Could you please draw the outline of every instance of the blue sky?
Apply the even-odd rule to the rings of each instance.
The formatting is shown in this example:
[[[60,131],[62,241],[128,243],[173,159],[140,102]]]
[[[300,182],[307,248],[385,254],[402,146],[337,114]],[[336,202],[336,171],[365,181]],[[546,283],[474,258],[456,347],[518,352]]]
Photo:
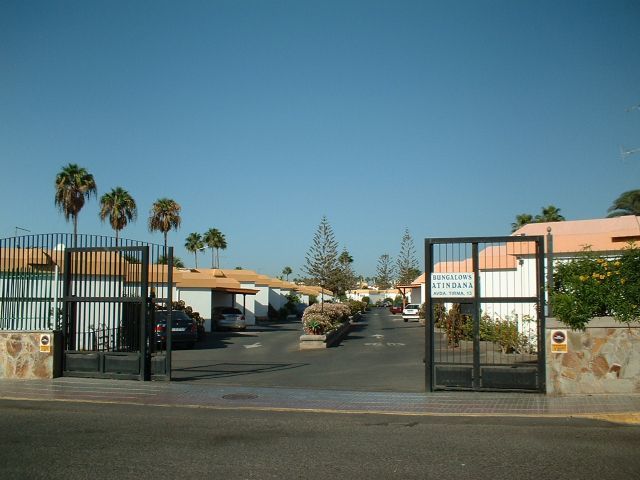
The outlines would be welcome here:
[[[119,185],[129,190],[138,203],[139,219],[121,233],[125,237],[162,243],[162,236],[148,233],[145,222],[152,202],[168,196],[182,205],[183,225],[168,238],[188,265],[194,259],[182,248],[186,235],[216,227],[227,235],[229,248],[221,254],[222,267],[241,266],[276,276],[288,264],[298,275],[319,220],[326,214],[340,244],[352,253],[358,273],[372,276],[381,253],[398,254],[404,228],[409,227],[422,263],[422,238],[431,236],[504,235],[519,212],[538,213],[543,205],[556,204],[568,219],[601,218],[619,193],[640,187],[640,154],[622,160],[619,146],[640,147],[640,110],[626,111],[640,102],[640,3],[636,1],[284,1],[0,1],[0,237],[13,236],[16,225],[36,233],[72,230],[53,204],[53,179],[63,165],[76,162],[94,174],[100,195]],[[109,226],[98,221],[98,199],[91,199],[78,217],[81,233],[111,234]]]

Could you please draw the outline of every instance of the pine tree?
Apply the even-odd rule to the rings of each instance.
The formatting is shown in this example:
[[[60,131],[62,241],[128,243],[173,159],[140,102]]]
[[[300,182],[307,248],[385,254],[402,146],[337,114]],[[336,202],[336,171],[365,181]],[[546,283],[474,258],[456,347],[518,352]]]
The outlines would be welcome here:
[[[328,283],[334,286],[333,291],[337,296],[342,297],[345,295],[346,291],[353,289],[357,283],[357,279],[352,267],[352,263],[354,262],[353,258],[346,249],[344,249],[338,258],[338,267],[332,279]]]
[[[306,255],[306,264],[303,269],[308,276],[323,287],[331,289],[329,283],[338,268],[338,245],[335,239],[332,228],[325,215],[323,216],[314,236],[313,242]]]
[[[391,287],[393,283],[394,272],[394,268],[391,257],[387,254],[384,254],[379,257],[377,268],[376,284],[379,289],[387,289]]]
[[[416,277],[420,275],[420,271],[418,267],[413,240],[409,232],[408,228],[405,228],[405,232],[402,238],[400,252],[397,260],[398,284],[403,285],[409,285]]]

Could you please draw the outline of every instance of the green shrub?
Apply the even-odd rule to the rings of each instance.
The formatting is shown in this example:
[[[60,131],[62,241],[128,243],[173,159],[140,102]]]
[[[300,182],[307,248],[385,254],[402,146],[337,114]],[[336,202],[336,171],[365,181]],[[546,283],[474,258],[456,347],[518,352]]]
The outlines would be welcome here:
[[[350,315],[353,316],[358,315],[356,314],[363,313],[366,309],[366,304],[363,302],[355,300],[348,300],[346,303],[350,310]]]
[[[446,316],[444,324],[444,328],[446,332],[448,345],[454,347],[458,346],[460,341],[466,338],[469,334],[468,329],[469,316],[462,314],[460,304],[453,304]]]
[[[554,315],[572,329],[583,330],[592,317],[611,315],[620,322],[630,322],[640,319],[640,250],[631,244],[619,255],[606,257],[600,256],[587,249],[575,259],[555,265],[554,282],[555,288],[549,297]]]

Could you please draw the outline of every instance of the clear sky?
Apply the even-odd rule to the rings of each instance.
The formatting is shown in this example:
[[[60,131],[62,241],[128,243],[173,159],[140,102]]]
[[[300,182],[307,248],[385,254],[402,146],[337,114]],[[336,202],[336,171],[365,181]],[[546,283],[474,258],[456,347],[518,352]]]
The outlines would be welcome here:
[[[405,226],[411,230],[421,262],[424,236],[507,235],[517,213],[538,213],[543,205],[555,204],[568,219],[601,218],[620,192],[640,188],[640,154],[621,159],[620,146],[640,148],[640,110],[626,110],[640,103],[640,1],[387,1],[361,0],[17,1],[0,1],[0,237],[13,236],[16,226],[38,233],[72,230],[54,206],[54,177],[69,162],[83,166],[94,175],[100,195],[119,185],[128,190],[137,201],[140,219],[122,232],[123,237],[162,243],[162,235],[148,233],[146,220],[152,202],[161,197],[174,198],[182,207],[182,228],[168,235],[179,256],[192,266],[194,258],[182,248],[187,234],[215,227],[227,235],[229,248],[221,254],[222,268],[245,267],[276,276],[288,264],[297,276],[322,214],[328,217],[340,245],[352,252],[357,273],[373,275],[380,254],[397,255]],[[79,218],[80,233],[112,234],[109,227],[98,220],[98,199],[88,201]]]

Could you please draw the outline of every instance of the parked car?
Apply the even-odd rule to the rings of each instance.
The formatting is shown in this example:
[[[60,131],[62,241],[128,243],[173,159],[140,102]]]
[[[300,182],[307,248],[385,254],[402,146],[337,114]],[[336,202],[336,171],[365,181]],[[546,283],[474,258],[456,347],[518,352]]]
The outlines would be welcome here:
[[[242,330],[246,329],[246,324],[245,317],[241,311],[234,307],[215,307],[213,311],[212,322],[215,329],[228,328]]]
[[[171,314],[172,327],[171,336],[172,345],[183,345],[189,348],[193,348],[198,339],[198,333],[196,321],[188,316],[184,311],[178,310],[173,310]],[[166,345],[167,323],[167,316],[168,312],[165,310],[154,311],[156,343],[162,345]]]
[[[401,305],[395,306],[397,305],[392,305],[390,308],[390,312],[393,314],[398,314],[402,313],[403,309]]]
[[[420,305],[418,304],[407,304],[402,312],[403,320],[406,322],[411,319],[419,320],[419,315]]]

